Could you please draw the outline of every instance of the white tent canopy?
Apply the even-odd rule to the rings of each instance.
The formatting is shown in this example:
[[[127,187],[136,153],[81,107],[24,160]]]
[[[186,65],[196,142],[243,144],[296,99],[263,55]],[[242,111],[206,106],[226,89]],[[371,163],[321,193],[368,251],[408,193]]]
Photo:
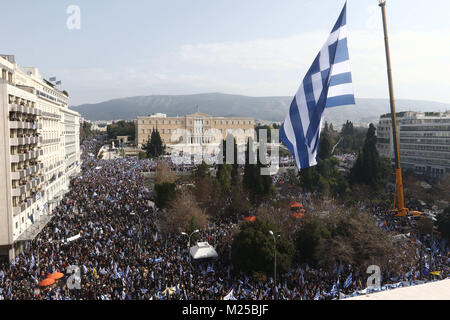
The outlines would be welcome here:
[[[212,258],[216,258],[219,256],[218,255],[213,246],[212,246],[207,242],[197,242],[196,245],[190,248],[190,253],[193,259],[198,260],[196,259]]]

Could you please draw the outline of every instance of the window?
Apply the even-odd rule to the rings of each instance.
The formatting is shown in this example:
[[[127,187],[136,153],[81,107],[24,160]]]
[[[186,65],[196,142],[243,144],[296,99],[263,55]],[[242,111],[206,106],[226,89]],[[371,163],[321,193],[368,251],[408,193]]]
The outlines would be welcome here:
[[[149,124],[151,124],[151,120],[149,120]]]

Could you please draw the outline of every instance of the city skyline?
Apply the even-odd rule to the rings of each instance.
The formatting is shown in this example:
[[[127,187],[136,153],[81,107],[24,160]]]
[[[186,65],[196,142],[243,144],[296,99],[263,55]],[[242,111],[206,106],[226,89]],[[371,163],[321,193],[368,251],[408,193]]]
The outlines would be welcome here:
[[[26,3],[27,11],[23,11],[24,1],[4,4],[5,11],[12,13],[4,17],[3,23],[14,28],[2,28],[0,35],[4,41],[2,54],[14,54],[21,66],[38,66],[44,78],[57,77],[70,95],[70,105],[99,102],[122,97],[158,94],[193,94],[207,92],[218,92],[256,96],[293,96],[300,80],[332,27],[330,23],[345,1],[285,1],[278,3],[267,1],[251,1],[231,3],[198,0],[192,3],[180,1],[136,1],[132,8],[124,1],[94,2],[48,1],[44,3]],[[450,93],[446,90],[448,66],[445,59],[450,53],[447,44],[450,39],[449,26],[442,25],[450,4],[435,0],[432,7],[423,2],[387,1],[387,8],[391,45],[395,94],[396,98],[450,102]],[[355,97],[360,98],[388,98],[381,18],[377,0],[348,1],[349,50],[354,79]],[[71,5],[78,5],[81,13],[80,30],[69,30],[66,25],[68,17],[67,8]],[[18,14],[21,18],[20,23],[14,21]]]

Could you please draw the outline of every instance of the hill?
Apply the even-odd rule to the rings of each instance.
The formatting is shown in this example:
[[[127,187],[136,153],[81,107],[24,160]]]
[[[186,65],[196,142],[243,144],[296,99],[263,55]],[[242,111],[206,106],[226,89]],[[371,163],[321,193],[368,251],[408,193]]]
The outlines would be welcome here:
[[[167,114],[167,116],[181,116],[197,112],[197,105],[200,111],[215,116],[233,116],[252,117],[258,120],[277,121],[283,121],[293,98],[283,96],[275,97],[254,97],[216,93],[206,93],[204,94],[182,95],[158,95],[131,97],[111,100],[95,104],[87,104],[69,107],[78,112],[85,118],[92,121],[101,120],[132,120],[139,116],[143,116],[158,112]],[[345,106],[327,109],[325,113],[325,119],[330,122],[339,125],[349,120],[355,123],[365,124],[376,121],[381,114],[389,113],[389,101],[385,99],[356,99],[356,106]],[[397,111],[444,111],[450,108],[450,104],[429,101],[407,100],[398,99],[396,103]]]

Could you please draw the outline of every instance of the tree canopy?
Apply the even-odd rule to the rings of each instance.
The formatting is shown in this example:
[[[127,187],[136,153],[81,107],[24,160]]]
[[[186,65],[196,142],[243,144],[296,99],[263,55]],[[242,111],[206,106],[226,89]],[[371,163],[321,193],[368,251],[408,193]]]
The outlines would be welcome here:
[[[239,232],[234,239],[232,247],[232,261],[233,265],[244,272],[255,273],[264,273],[269,276],[273,275],[274,269],[274,254],[275,246],[273,238],[269,233],[269,230],[272,230],[277,238],[277,244],[276,248],[277,254],[277,273],[282,273],[287,271],[291,264],[295,249],[293,244],[282,236],[280,237],[277,236],[277,232],[270,223],[258,220],[251,222],[241,223]]]
[[[164,154],[165,150],[165,146],[162,141],[159,131],[153,129],[150,138],[144,147],[145,152],[146,151],[148,159],[149,158],[156,158]]]

